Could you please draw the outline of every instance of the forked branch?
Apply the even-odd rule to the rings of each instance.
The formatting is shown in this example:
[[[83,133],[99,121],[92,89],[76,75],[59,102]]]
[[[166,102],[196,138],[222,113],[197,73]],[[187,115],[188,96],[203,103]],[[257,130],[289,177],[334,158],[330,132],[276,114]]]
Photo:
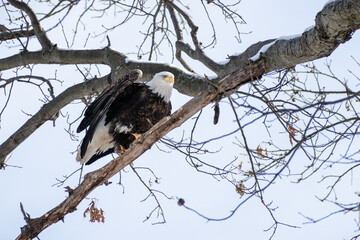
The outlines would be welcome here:
[[[47,36],[46,32],[42,28],[37,18],[37,17],[33,11],[26,3],[15,0],[9,0],[8,2],[12,5],[20,10],[24,11],[29,17],[31,21],[32,26],[35,32],[35,34],[41,45],[44,51],[45,50],[49,50],[51,49],[53,45],[50,40]]]

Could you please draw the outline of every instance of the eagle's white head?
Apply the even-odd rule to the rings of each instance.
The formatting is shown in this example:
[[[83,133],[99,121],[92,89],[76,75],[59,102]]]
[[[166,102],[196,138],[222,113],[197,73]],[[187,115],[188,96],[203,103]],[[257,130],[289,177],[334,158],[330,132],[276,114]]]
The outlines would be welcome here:
[[[152,91],[153,92],[157,94],[163,98],[165,102],[169,102],[170,100],[172,90],[174,82],[174,76],[172,73],[165,71],[158,73],[154,75],[153,79],[146,83],[146,84]]]

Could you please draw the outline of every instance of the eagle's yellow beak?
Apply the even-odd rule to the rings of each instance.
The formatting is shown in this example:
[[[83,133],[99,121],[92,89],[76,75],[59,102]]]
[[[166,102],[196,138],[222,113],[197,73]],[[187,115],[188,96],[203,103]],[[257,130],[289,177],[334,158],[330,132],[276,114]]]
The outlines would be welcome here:
[[[173,84],[174,84],[174,77],[170,75],[171,76],[168,76],[164,79],[165,81],[170,83]]]

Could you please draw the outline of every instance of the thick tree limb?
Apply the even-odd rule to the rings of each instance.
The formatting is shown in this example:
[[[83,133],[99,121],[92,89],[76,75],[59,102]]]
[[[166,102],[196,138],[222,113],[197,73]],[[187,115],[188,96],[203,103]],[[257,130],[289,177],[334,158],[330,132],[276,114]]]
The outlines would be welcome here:
[[[356,0],[339,0],[328,3],[317,15],[315,21],[315,26],[309,29],[297,37],[285,37],[263,41],[255,44],[250,47],[243,53],[237,56],[231,56],[229,61],[223,68],[219,75],[225,75],[246,65],[249,58],[253,57],[265,44],[274,43],[265,51],[261,55],[265,62],[266,73],[278,69],[292,67],[300,63],[306,62],[328,56],[341,44],[349,40],[354,32],[360,28],[360,1]]]
[[[47,51],[26,51],[13,55],[9,57],[0,59],[0,71],[14,68],[31,64],[105,64],[111,67],[118,66],[124,66],[125,62],[126,56],[113,50],[109,48],[102,48],[104,49],[84,50],[76,50],[54,49]]]
[[[143,80],[149,80],[155,74],[161,71],[170,71],[176,76],[175,88],[182,93],[191,96],[195,96],[200,92],[207,89],[208,84],[204,82],[202,78],[193,74],[189,74],[177,67],[163,63],[140,61],[132,60],[123,54],[111,49],[107,47],[102,49],[86,50],[76,50],[54,49],[47,51],[26,51],[6,58],[0,59],[0,71],[2,71],[30,64],[63,64],[61,65],[70,64],[102,64],[107,65],[112,69],[120,69],[125,72],[135,69],[140,69],[144,72]]]
[[[68,198],[60,204],[42,216],[38,218],[28,220],[29,223],[23,227],[21,233],[16,240],[32,239],[36,237],[39,233],[52,224],[64,219],[65,215],[76,210],[77,205],[93,190],[98,186],[102,184],[141,155],[153,145],[158,140],[171,130],[179,126],[197,112],[204,107],[219,95],[223,95],[223,92],[210,92],[206,91],[192,99],[169,117],[164,118],[153,127],[139,139],[139,141],[122,155],[109,163],[102,168],[93,172],[86,174],[82,183],[77,188],[73,190]],[[215,82],[219,89],[225,91],[229,91],[240,86],[240,85],[261,77],[264,72],[264,66],[262,60],[232,74],[222,78]]]

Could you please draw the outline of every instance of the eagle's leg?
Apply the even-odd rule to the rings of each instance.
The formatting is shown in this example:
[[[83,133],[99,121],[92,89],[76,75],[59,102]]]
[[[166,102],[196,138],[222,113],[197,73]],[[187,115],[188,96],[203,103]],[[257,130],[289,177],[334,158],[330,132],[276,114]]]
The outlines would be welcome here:
[[[135,140],[131,143],[133,144],[137,142],[141,136],[141,134],[136,133],[132,133],[132,134],[135,138]]]
[[[126,150],[122,145],[120,145],[120,149],[118,150],[119,154],[123,154]]]

